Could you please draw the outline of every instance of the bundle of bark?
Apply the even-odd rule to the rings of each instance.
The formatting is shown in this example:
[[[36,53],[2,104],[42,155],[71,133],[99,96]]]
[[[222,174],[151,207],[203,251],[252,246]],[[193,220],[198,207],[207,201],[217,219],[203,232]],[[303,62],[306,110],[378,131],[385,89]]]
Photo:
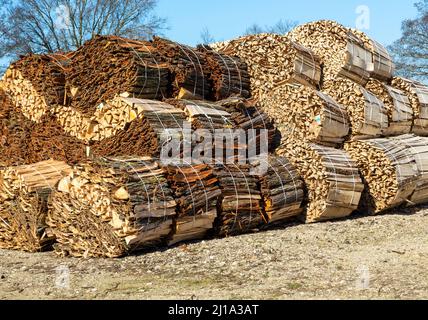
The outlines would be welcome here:
[[[412,106],[414,115],[414,120],[412,132],[418,135],[424,136],[428,136],[428,87],[416,81],[398,77],[394,77],[392,81],[392,87],[396,88],[403,91],[408,97]]]
[[[158,52],[168,64],[168,67],[172,75],[172,92],[174,97],[182,98],[186,98],[186,94],[199,99],[210,99],[212,90],[212,85],[211,83],[205,55],[194,48],[165,39],[158,37],[154,37],[153,44]]]
[[[199,165],[168,165],[165,169],[167,173],[167,177],[177,203],[177,211],[178,215],[174,221],[174,228],[169,241],[169,246],[180,242],[192,240],[204,239],[213,228],[214,222],[217,216],[217,202],[221,192],[219,188],[217,178],[214,176],[212,167],[205,164]]]
[[[232,236],[246,233],[256,231],[267,222],[262,209],[261,193],[258,186],[258,180],[256,174],[252,175],[252,170],[251,165],[245,165],[236,164],[232,165],[219,165],[215,166],[215,174],[218,179],[221,192],[221,196],[219,200],[219,207],[218,217],[215,230],[216,235],[222,237]]]
[[[346,150],[357,163],[366,186],[363,198],[361,202],[360,210],[372,214],[377,214],[404,204],[410,197],[415,190],[419,175],[414,155],[410,153],[408,148],[401,141],[400,136],[392,139],[376,139],[350,142],[345,145]]]
[[[287,221],[291,218],[296,217],[303,213],[303,209],[302,205],[304,198],[304,184],[297,171],[285,157],[269,156],[266,171],[259,178],[264,211],[267,217],[267,221],[269,225],[273,225],[280,224]]]
[[[256,34],[242,37],[232,41],[214,44],[212,48],[220,53],[241,58],[248,66],[248,70],[251,80],[251,91],[253,97],[258,98],[262,93],[267,92],[279,85],[286,83],[299,83],[314,87],[318,87],[321,79],[321,71],[320,60],[313,52],[290,40],[284,36],[272,34]]]
[[[370,79],[366,86],[367,89],[383,102],[388,112],[389,127],[383,131],[383,135],[387,136],[400,135],[406,134],[411,132],[413,123],[413,110],[409,99],[403,91],[392,87],[375,79]]]
[[[288,139],[289,137],[332,147],[339,147],[343,144],[349,133],[350,129],[350,124],[348,112],[343,106],[337,103],[328,95],[310,88],[300,85],[287,84],[276,88],[262,97],[259,101],[262,110],[275,120],[276,126],[281,133],[283,139]]]
[[[8,95],[16,106],[20,108],[25,116],[29,119],[38,122],[41,118],[52,107],[58,104],[64,104],[65,94],[65,69],[68,63],[68,56],[59,54],[43,55],[38,55],[30,54],[13,63],[6,71],[2,79],[0,86]]]
[[[247,64],[243,60],[238,57],[222,54],[213,50],[213,49],[206,45],[201,45],[197,47],[199,51],[203,52],[206,58],[206,66],[210,75],[210,79],[213,87],[213,97],[216,101],[226,99],[232,96],[237,96],[245,98],[251,97],[250,77]]]
[[[137,251],[164,244],[172,229],[174,217],[176,213],[176,203],[163,171],[158,162],[151,158],[128,158],[108,158],[86,163],[75,167],[70,175],[61,180],[56,191],[52,194],[51,207],[47,221],[51,232],[56,237],[58,244],[54,245],[57,253],[64,256],[70,255],[76,257],[119,257]]]
[[[50,160],[31,165],[4,168],[0,172],[0,248],[22,250],[30,252],[38,252],[50,249],[54,241],[54,237],[50,236],[46,231],[46,218],[48,211],[48,200],[49,196],[55,188],[56,184],[66,175],[70,172],[71,168],[63,162]]]
[[[101,103],[114,99],[118,95],[122,94],[126,96],[147,99],[160,99],[168,95],[169,73],[167,66],[162,58],[150,42],[133,40],[112,36],[95,36],[92,40],[88,41],[73,54],[70,59],[70,67],[67,73],[66,85],[67,95],[70,101],[67,105],[85,117],[91,117]]]
[[[351,128],[351,135],[353,139],[372,138],[379,137],[386,133],[389,126],[388,111],[383,102],[367,90],[358,84],[348,79],[342,78],[338,78],[333,80],[327,80],[324,84],[323,92],[331,96],[336,101],[344,106],[347,110],[350,118]]]
[[[304,142],[294,139],[290,139],[278,149],[278,154],[286,156],[304,180],[308,193],[306,215],[306,222],[309,223],[343,218],[347,217],[357,210],[364,187],[360,177],[357,165],[345,151],[332,148]]]

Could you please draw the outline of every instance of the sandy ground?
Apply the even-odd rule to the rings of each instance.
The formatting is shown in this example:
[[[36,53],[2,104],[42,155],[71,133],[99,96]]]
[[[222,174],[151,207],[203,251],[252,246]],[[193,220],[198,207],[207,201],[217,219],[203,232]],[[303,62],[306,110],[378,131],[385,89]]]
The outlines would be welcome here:
[[[428,299],[428,211],[426,207],[415,210],[403,210],[394,215],[371,217],[356,217],[350,220],[310,225],[294,225],[278,230],[232,238],[189,244],[165,251],[152,253],[115,260],[87,260],[58,258],[54,253],[32,254],[0,250],[0,299],[313,299]]]

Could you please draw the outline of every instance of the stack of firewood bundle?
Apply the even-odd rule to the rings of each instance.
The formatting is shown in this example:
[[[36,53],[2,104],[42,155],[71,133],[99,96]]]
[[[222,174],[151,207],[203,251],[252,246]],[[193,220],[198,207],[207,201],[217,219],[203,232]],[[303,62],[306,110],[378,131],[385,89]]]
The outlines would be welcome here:
[[[168,66],[173,78],[173,97],[185,98],[188,95],[202,99],[206,99],[210,98],[212,90],[206,59],[204,54],[189,46],[182,45],[172,41],[158,37],[154,37],[153,44],[158,52],[168,62]]]
[[[419,82],[398,77],[394,77],[392,81],[392,86],[401,90],[407,95],[410,101],[414,114],[414,120],[412,132],[418,135],[424,136],[428,136],[428,87]]]
[[[262,110],[268,114],[276,122],[276,126],[281,133],[283,138],[291,137],[305,141],[309,141],[333,147],[341,146],[349,133],[350,127],[348,113],[344,107],[336,102],[326,94],[301,85],[292,85],[288,84],[276,88],[269,93],[263,96],[259,101]]]
[[[175,220],[174,227],[169,243],[171,245],[184,241],[203,239],[207,236],[208,232],[212,230],[214,222],[217,216],[217,205],[218,199],[221,194],[218,184],[218,180],[213,173],[213,169],[207,165],[202,164],[200,165],[169,165],[165,168],[167,173],[167,178],[174,193],[174,196],[177,202],[177,210],[178,214]]]
[[[222,100],[234,96],[239,96],[245,98],[249,98],[251,95],[250,82],[250,78],[247,65],[244,61],[237,57],[222,54],[205,45],[202,45],[197,48],[204,53],[206,57],[207,66],[213,86],[213,98],[216,100]]]
[[[221,196],[219,200],[219,216],[216,223],[216,235],[221,237],[237,235],[250,232],[257,230],[267,222],[263,214],[261,193],[258,186],[258,180],[255,172],[252,172],[251,165],[244,165],[237,164],[233,165],[215,165],[215,174],[218,179],[221,192]]]
[[[14,167],[9,167],[1,170],[0,175],[0,248],[23,250],[31,252],[37,252],[49,249],[55,238],[47,234],[46,230],[47,226],[45,221],[48,211],[48,198],[58,182],[69,173],[71,168],[63,162],[50,160],[31,165]]]
[[[345,106],[349,114],[351,126],[352,137],[356,139],[359,138],[371,138],[378,137],[385,133],[389,125],[388,116],[388,111],[383,102],[364,88],[353,81],[343,78],[338,78],[333,80],[329,80],[324,83],[324,91],[339,103]]]
[[[169,80],[169,71],[162,59],[150,42],[130,40],[113,36],[97,36],[87,42],[70,57],[70,67],[67,73],[67,95],[70,99],[69,106],[84,116],[91,117],[101,103],[114,99],[117,95],[122,94],[131,97],[146,99],[160,99],[168,95],[167,89]]]
[[[163,171],[157,162],[151,158],[112,158],[84,164],[74,167],[72,174],[62,179],[58,185],[57,191],[53,193],[51,207],[48,218],[49,231],[56,237],[58,243],[55,248],[60,255],[69,255],[77,257],[118,257],[146,248],[163,244],[171,232],[176,211],[176,203]]]
[[[213,49],[227,55],[236,56],[240,57],[248,66],[248,71],[251,77],[251,82],[252,96],[258,98],[262,93],[267,92],[279,85],[286,83],[301,83],[309,86],[318,87],[321,77],[321,68],[319,58],[309,50],[296,43],[290,41],[287,37],[273,34],[260,34],[245,36],[229,42],[219,43],[212,45]]]
[[[347,217],[353,213],[358,207],[364,187],[360,177],[357,165],[345,151],[313,144],[306,143],[299,140],[291,139],[278,150],[278,154],[286,156],[294,166],[303,179],[305,183],[308,193],[308,204],[306,212],[306,222],[310,223]]]
[[[411,132],[413,121],[413,110],[410,101],[405,93],[402,91],[385,84],[378,80],[374,79],[370,79],[366,86],[367,89],[383,102],[388,111],[389,127],[383,131],[384,136],[389,136],[405,134]]]
[[[65,68],[68,60],[67,56],[57,54],[53,55],[30,55],[23,58],[11,65],[4,75],[0,85],[10,97],[16,106],[20,108],[23,114],[29,119],[38,122],[41,118],[51,107],[64,102],[65,82]]]
[[[264,211],[266,214],[269,225],[278,224],[286,221],[290,218],[299,216],[303,212],[302,203],[304,199],[304,184],[296,170],[285,157],[269,156],[267,170],[259,177],[261,192],[264,204]]]
[[[373,214],[377,214],[387,210],[392,209],[405,203],[415,190],[419,175],[414,155],[409,150],[401,141],[400,137],[390,139],[378,139],[354,141],[345,145],[345,149],[357,163],[366,185],[366,188],[361,206],[361,210]]]

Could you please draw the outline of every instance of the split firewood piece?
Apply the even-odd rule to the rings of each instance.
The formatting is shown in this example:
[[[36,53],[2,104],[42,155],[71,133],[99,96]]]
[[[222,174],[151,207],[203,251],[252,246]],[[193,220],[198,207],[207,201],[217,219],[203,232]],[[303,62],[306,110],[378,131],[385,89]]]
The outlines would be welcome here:
[[[206,55],[207,66],[213,86],[214,95],[213,96],[215,100],[222,100],[233,96],[237,96],[245,98],[249,98],[251,96],[250,77],[247,64],[242,60],[240,58],[219,53],[215,51],[207,45],[201,45],[197,48]]]
[[[258,180],[255,174],[252,176],[251,165],[242,165],[236,164],[234,165],[219,165],[215,166],[215,175],[217,176],[222,194],[219,200],[219,217],[216,223],[216,235],[223,237],[242,234],[254,231],[266,224],[266,219],[263,214],[261,193],[258,187]]]
[[[287,157],[292,164],[303,179],[308,193],[306,215],[306,222],[310,223],[331,220],[348,217],[358,208],[364,187],[360,177],[357,165],[345,151],[322,146],[303,142],[300,140],[290,139],[284,143],[278,151],[278,154]]]
[[[280,224],[285,222],[302,214],[303,210],[302,204],[304,199],[304,185],[302,180],[297,171],[285,157],[269,156],[266,170],[263,174],[259,176],[262,197],[264,205],[263,206],[269,226]]]
[[[248,66],[248,70],[251,80],[251,89],[253,97],[258,98],[262,93],[267,92],[279,85],[286,83],[299,83],[317,88],[319,85],[321,77],[321,71],[320,60],[313,52],[294,42],[284,36],[272,34],[259,34],[246,36],[230,41],[211,45],[212,48],[220,53],[241,58]]]
[[[351,125],[351,135],[353,139],[373,138],[380,137],[389,126],[388,115],[388,111],[383,102],[364,88],[348,79],[342,78],[338,78],[333,80],[328,80],[324,83],[324,87],[323,91],[345,107],[349,114]]]
[[[385,84],[378,80],[371,78],[365,88],[367,89],[383,102],[388,111],[389,126],[383,133],[384,136],[395,136],[410,133],[412,128],[413,120],[413,110],[409,99],[405,93],[401,90],[397,89]]]
[[[217,205],[218,199],[221,194],[217,178],[214,176],[212,168],[205,164],[197,165],[171,165],[165,167],[166,174],[175,198],[177,202],[177,210],[178,214],[174,222],[174,227],[169,240],[169,245],[173,245],[179,242],[204,239],[213,228],[213,224],[217,216]]]
[[[326,20],[317,21],[305,24],[299,26],[286,35],[291,38],[290,39],[297,42],[311,50],[320,57],[324,66],[323,70],[324,78],[333,79],[339,76],[347,78],[361,85],[365,85],[370,77],[370,72],[373,68],[373,55],[369,47],[362,41],[350,30],[334,21]]]
[[[212,86],[210,82],[209,72],[205,55],[194,48],[165,39],[158,37],[154,37],[153,44],[159,54],[168,62],[168,66],[173,78],[173,96],[177,97],[181,89],[183,88],[191,93],[195,96],[198,96],[202,99],[210,99],[212,94]]]
[[[138,158],[121,157],[117,158],[106,158],[91,162],[74,167],[72,174],[64,178],[59,184],[57,190],[52,196],[51,209],[47,220],[51,233],[55,235],[58,243],[55,247],[58,254],[79,257],[107,257],[112,258],[122,256],[151,247],[163,245],[172,230],[174,217],[176,213],[176,203],[163,171],[156,160],[149,158]]]
[[[366,186],[363,198],[361,202],[360,211],[372,214],[377,214],[404,204],[409,198],[415,190],[419,175],[414,155],[410,153],[408,148],[400,141],[400,137],[390,138],[355,141],[346,144],[345,149],[357,163]]]
[[[305,141],[312,142],[333,147],[340,147],[344,142],[349,133],[350,129],[349,115],[345,108],[336,102],[326,94],[301,85],[294,85],[288,84],[276,88],[259,99],[259,104],[262,110],[270,116],[275,122],[276,128],[280,131],[283,138],[293,137]]]
[[[80,47],[71,57],[66,81],[68,95],[71,99],[67,105],[89,119],[94,114],[100,104],[114,99],[117,95],[126,92],[132,97],[144,99],[161,99],[168,94],[169,72],[165,62],[150,42],[133,40],[112,36],[97,36]]]
[[[414,122],[413,126],[412,133],[422,136],[428,136],[428,87],[419,82],[416,81],[398,77],[394,77],[392,81],[392,86],[403,91],[408,97],[412,106],[414,114]]]
[[[50,249],[55,239],[46,232],[47,225],[45,220],[48,213],[48,200],[49,196],[59,181],[65,176],[70,173],[71,168],[66,163],[52,160],[49,160],[31,165],[3,168],[0,173],[0,248],[20,250],[31,252],[38,252]]]

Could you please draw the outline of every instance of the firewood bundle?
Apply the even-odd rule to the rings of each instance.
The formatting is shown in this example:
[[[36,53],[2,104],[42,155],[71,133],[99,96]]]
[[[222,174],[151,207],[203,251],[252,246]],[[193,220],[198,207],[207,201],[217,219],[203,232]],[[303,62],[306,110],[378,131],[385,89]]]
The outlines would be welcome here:
[[[302,180],[296,170],[285,157],[269,156],[267,171],[259,177],[262,197],[264,203],[263,207],[266,214],[269,225],[278,224],[288,220],[290,218],[299,216],[303,212],[302,203],[304,199],[304,185]]]
[[[282,155],[288,158],[291,163],[296,169],[304,181],[308,192],[308,204],[306,212],[306,223],[325,221],[347,217],[357,210],[364,187],[359,174],[357,165],[345,151],[303,142],[299,140],[291,139],[278,150],[278,154]]]
[[[202,45],[197,48],[204,53],[206,57],[207,66],[213,87],[213,98],[218,101],[228,98],[232,96],[237,96],[245,98],[249,98],[251,96],[250,77],[247,64],[242,60],[240,58],[219,53],[215,51],[207,45]]]
[[[276,122],[276,126],[281,133],[283,138],[291,137],[321,144],[328,146],[335,147],[341,146],[348,135],[350,130],[349,115],[345,108],[327,95],[323,93],[301,85],[292,85],[288,84],[276,88],[262,97],[259,101],[262,110],[268,114]]]
[[[389,126],[388,115],[388,111],[383,102],[364,88],[356,83],[344,78],[338,78],[334,80],[329,80],[324,83],[324,92],[332,97],[336,101],[341,104],[347,109],[350,118],[352,138],[372,138],[381,136]]]
[[[411,154],[406,146],[400,142],[400,137],[391,139],[378,139],[354,141],[345,145],[345,149],[357,163],[366,186],[360,210],[372,214],[377,214],[404,204],[415,190],[419,175],[414,155]]]
[[[428,87],[416,81],[398,77],[394,77],[392,81],[392,86],[401,90],[407,95],[410,101],[414,114],[414,122],[412,132],[418,135],[424,136],[428,136]]]
[[[256,176],[252,174],[250,165],[242,165],[237,164],[233,165],[219,165],[215,166],[215,174],[218,179],[222,195],[219,200],[219,216],[216,225],[216,235],[223,237],[237,235],[247,233],[256,230],[262,226],[267,222],[263,214],[261,193],[258,187],[258,180]]]
[[[248,71],[251,78],[252,97],[258,98],[262,93],[267,92],[279,85],[286,83],[299,83],[310,86],[318,87],[321,77],[321,68],[319,58],[309,50],[294,42],[290,41],[287,37],[273,34],[259,34],[242,37],[228,42],[213,44],[213,49],[227,55],[240,57],[248,66]]]
[[[4,74],[1,86],[5,90],[16,106],[20,108],[25,116],[29,119],[38,122],[41,118],[51,107],[64,102],[65,86],[65,68],[68,60],[67,56],[56,54],[50,55],[29,55],[12,64]]]
[[[150,42],[130,40],[113,36],[97,36],[87,42],[72,55],[70,61],[70,67],[67,73],[67,95],[71,100],[68,105],[85,117],[91,117],[101,103],[114,99],[117,95],[124,94],[131,97],[146,99],[160,99],[168,95],[167,90],[169,79],[169,70]]]
[[[157,162],[151,158],[111,158],[83,164],[74,168],[72,174],[62,179],[52,197],[51,209],[47,220],[50,232],[55,235],[58,243],[55,247],[58,254],[79,257],[118,257],[153,246],[162,245],[172,230],[173,218],[176,213],[176,203],[163,171]]]
[[[213,228],[214,222],[217,216],[217,205],[218,199],[221,194],[218,184],[218,179],[214,176],[212,167],[205,164],[199,165],[168,165],[165,169],[167,173],[167,177],[177,203],[177,210],[178,214],[174,223],[174,229],[168,244],[172,245],[184,241],[204,239]]]
[[[64,176],[68,174],[71,168],[63,162],[50,160],[31,165],[5,168],[1,170],[0,175],[0,248],[22,250],[30,252],[37,252],[49,249],[55,239],[46,232],[46,218],[48,211],[48,200],[49,196],[54,189],[56,185]]]
[[[407,134],[411,132],[413,121],[413,110],[411,106],[410,101],[405,93],[402,91],[385,84],[378,80],[374,79],[370,79],[366,86],[367,89],[383,102],[388,111],[389,127],[383,131],[383,135],[388,136]]]
[[[160,55],[168,62],[168,66],[173,78],[173,97],[185,98],[184,94],[188,94],[199,99],[209,99],[211,96],[212,86],[210,82],[209,72],[207,66],[207,62],[204,54],[189,46],[184,45],[165,39],[158,37],[154,37],[153,44]]]

